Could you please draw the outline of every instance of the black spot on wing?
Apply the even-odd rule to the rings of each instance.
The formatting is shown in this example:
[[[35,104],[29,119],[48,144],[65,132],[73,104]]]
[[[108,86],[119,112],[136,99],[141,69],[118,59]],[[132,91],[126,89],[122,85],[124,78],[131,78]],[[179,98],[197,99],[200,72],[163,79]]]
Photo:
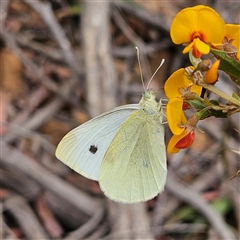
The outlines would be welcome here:
[[[95,154],[96,153],[98,149],[95,145],[91,145],[89,149],[89,151],[93,154]]]

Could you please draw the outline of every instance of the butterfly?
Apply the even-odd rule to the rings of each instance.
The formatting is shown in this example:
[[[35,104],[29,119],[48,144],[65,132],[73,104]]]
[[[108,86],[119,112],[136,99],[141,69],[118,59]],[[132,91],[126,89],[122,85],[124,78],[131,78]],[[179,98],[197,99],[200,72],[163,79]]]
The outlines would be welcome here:
[[[164,139],[163,114],[162,101],[156,102],[156,93],[150,89],[146,89],[139,103],[120,106],[100,115],[77,127],[65,135],[58,145],[56,151],[56,157],[78,173],[90,179],[99,181],[100,188],[107,197],[117,202],[126,203],[135,203],[149,200],[155,197],[159,193],[163,191],[166,181],[167,174],[166,153]]]

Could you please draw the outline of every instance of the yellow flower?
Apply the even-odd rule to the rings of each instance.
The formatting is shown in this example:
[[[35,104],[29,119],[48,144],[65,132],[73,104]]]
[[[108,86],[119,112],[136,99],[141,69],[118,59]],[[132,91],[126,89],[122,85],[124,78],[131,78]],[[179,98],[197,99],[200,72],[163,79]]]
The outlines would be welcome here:
[[[201,93],[202,87],[193,84],[192,81],[187,78],[184,67],[174,72],[167,80],[164,86],[165,93],[169,101],[167,105],[166,113],[169,127],[174,135],[179,135],[183,133],[185,129],[179,126],[181,124],[185,124],[187,121],[183,111],[183,108],[185,108],[184,102],[180,89],[182,88],[186,88],[186,89],[191,86],[191,92],[197,93],[199,96]]]
[[[237,49],[237,58],[240,59],[240,25],[230,24],[226,24],[225,27],[226,25],[226,31],[225,36],[230,42],[231,40],[232,45]]]
[[[224,37],[225,33],[225,24],[223,20],[215,10],[209,7],[201,5],[197,6],[183,9],[177,14],[173,21],[170,29],[170,33],[172,40],[175,44],[183,44],[188,45],[184,48],[183,53],[186,53],[193,49],[193,55],[197,58],[201,57],[202,54],[208,54],[210,50],[209,44],[213,44],[213,45],[221,43]]]

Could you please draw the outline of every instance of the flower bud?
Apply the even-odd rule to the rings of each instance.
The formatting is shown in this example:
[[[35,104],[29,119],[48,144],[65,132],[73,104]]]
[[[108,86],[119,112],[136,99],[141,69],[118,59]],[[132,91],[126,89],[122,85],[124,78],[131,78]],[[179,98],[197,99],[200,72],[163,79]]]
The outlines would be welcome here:
[[[204,80],[205,82],[211,84],[215,84],[217,82],[218,78],[218,68],[220,64],[220,60],[217,60],[217,61],[213,63],[211,68],[205,73]]]
[[[199,64],[198,63],[197,70],[200,70],[202,72],[208,71],[212,66],[212,63],[210,59],[204,59],[206,60],[202,60]]]

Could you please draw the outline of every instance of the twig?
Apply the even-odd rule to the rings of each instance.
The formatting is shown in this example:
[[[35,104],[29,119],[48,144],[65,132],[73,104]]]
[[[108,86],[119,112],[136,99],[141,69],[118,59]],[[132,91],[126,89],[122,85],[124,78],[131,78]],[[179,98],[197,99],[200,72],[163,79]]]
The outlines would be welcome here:
[[[141,46],[141,49],[145,49],[143,50],[146,55],[150,56],[158,51],[164,50],[168,48],[171,44],[170,40],[168,39],[164,39],[163,41],[159,42],[155,42],[147,44],[146,44],[143,46]],[[125,46],[123,47],[114,47],[113,49],[113,53],[114,57],[123,58],[135,57],[136,56],[136,52],[134,47],[130,46]]]
[[[27,203],[26,199],[18,195],[11,194],[8,199],[6,199],[3,203],[3,207],[9,211],[10,211],[12,215],[16,218],[24,233],[28,239],[49,239],[49,238],[46,233],[33,211]]]
[[[86,238],[86,240],[96,240],[103,239],[102,237],[106,235],[109,231],[109,224],[106,222],[105,222],[99,226],[91,235]]]
[[[22,46],[33,50],[57,62],[63,62],[64,60],[64,55],[58,49],[50,47],[34,41],[24,35],[19,34],[14,37],[16,37],[16,41]],[[147,44],[144,45],[144,50],[145,54],[149,55],[153,54],[158,51],[166,49],[172,44],[169,39],[165,39],[160,42],[155,42]],[[136,56],[136,52],[134,48],[131,46],[126,46],[122,47],[113,47],[112,52],[112,53],[114,57],[123,58],[128,58],[134,56]]]
[[[157,27],[166,32],[169,33],[170,25],[166,23],[165,19],[158,14],[154,14],[149,12],[148,11],[129,4],[125,3],[121,1],[114,1],[113,3],[116,7],[121,9],[127,12],[132,15],[136,16],[136,17],[141,19],[145,22],[153,26]]]
[[[60,222],[64,222],[71,229],[75,229],[82,225],[87,221],[88,221],[89,217],[86,217],[86,214],[82,214],[84,213],[78,208],[66,199],[61,198],[54,193],[49,191],[46,191],[46,188],[45,191],[43,195],[44,199],[53,213],[58,218]]]
[[[2,162],[6,165],[15,165],[19,170],[38,182],[42,186],[57,195],[60,199],[64,199],[66,200],[80,210],[87,216],[94,214],[99,205],[84,193],[74,187],[61,179],[43,167],[33,159],[17,150],[9,146],[1,141],[2,158]]]
[[[238,232],[238,236],[240,239],[240,181],[239,177],[234,178],[236,179],[229,180],[229,176],[233,176],[235,173],[237,168],[238,170],[240,166],[240,155],[231,151],[232,150],[226,149],[225,150],[223,155],[222,153],[222,162],[225,162],[225,170],[227,174],[227,178],[225,181],[225,185],[224,183],[222,189],[224,193],[224,194],[230,198],[232,202],[234,209],[236,219],[237,223]],[[225,137],[226,141],[227,143],[227,139]]]
[[[37,197],[41,190],[41,187],[33,180],[28,176],[19,172],[17,168],[14,166],[8,169],[8,165],[6,165],[5,169],[0,168],[1,174],[1,185],[2,187],[10,189],[20,194],[29,200],[33,200]]]
[[[203,191],[207,188],[212,186],[222,178],[223,174],[223,170],[222,163],[218,162],[215,164],[202,174],[196,179],[193,182],[190,186],[192,188],[196,190],[194,191],[201,192]],[[158,202],[154,212],[153,223],[154,227],[159,225],[159,220],[163,219],[162,218],[171,220],[172,213],[175,212],[178,207],[181,203],[178,199],[174,198],[167,198],[167,208],[162,206],[162,205],[166,206],[162,203],[162,193],[158,198],[159,204]]]
[[[10,123],[6,123],[6,126],[10,134],[15,136],[15,138],[19,138],[34,137],[39,141],[44,149],[53,155],[55,154],[55,149],[56,147],[49,141],[40,134],[35,132],[30,129],[14,124]],[[9,141],[9,137],[8,139],[2,139],[5,140],[7,142]],[[3,126],[5,126],[4,124]]]
[[[174,178],[169,175],[168,176],[166,186],[166,190],[170,192],[172,195],[185,202],[191,205],[197,210],[205,216],[208,221],[222,239],[226,240],[233,239],[231,240],[237,239],[227,226],[222,217],[222,216],[211,207],[208,204],[200,195],[189,187],[186,187],[175,181]]]
[[[81,77],[80,67],[78,63],[77,63],[72,50],[71,45],[64,32],[61,26],[58,22],[52,11],[50,4],[50,3],[45,2],[41,2],[37,0],[33,1],[29,0],[24,0],[27,4],[33,8],[39,14],[49,27],[55,39],[59,45],[62,50],[65,57],[67,63],[72,69],[76,75],[77,75],[80,82],[78,83],[82,84]]]
[[[113,19],[114,19],[116,23],[120,28],[123,32],[126,37],[131,41],[133,45],[139,48],[141,52],[140,57],[143,63],[142,66],[144,69],[143,73],[144,73],[146,79],[150,79],[152,75],[150,68],[149,63],[146,56],[145,46],[141,38],[136,35],[135,33],[129,26],[115,7],[112,10],[113,15]]]
[[[57,97],[51,101],[46,107],[44,107],[36,112],[32,117],[32,118],[26,121],[22,122],[18,122],[19,126],[21,123],[21,127],[26,129],[31,130],[35,129],[39,127],[53,116],[55,112],[57,112],[65,103],[63,99],[58,97]],[[62,96],[69,96],[70,91],[72,87],[73,83],[72,81],[65,83],[62,87],[60,91]],[[6,142],[9,142],[15,139],[17,137],[13,134],[9,134],[9,135],[3,137],[2,140]],[[16,117],[19,119],[20,118],[21,120],[21,116]],[[67,98],[69,97],[65,97],[65,99]]]
[[[43,225],[48,232],[51,238],[60,238],[62,235],[64,231],[63,228],[57,220],[49,206],[46,202],[42,195],[40,196],[39,196],[35,204],[35,207],[38,215],[41,220]]]
[[[60,109],[64,103],[61,99],[57,98],[55,98],[45,107],[44,107],[39,110],[28,120],[22,123],[21,126],[23,128],[27,128],[25,129],[31,130],[35,129],[39,127],[47,121],[52,117],[54,113]],[[14,133],[4,136],[2,139],[3,141],[8,142],[12,141],[17,137]]]
[[[25,55],[21,49],[17,46],[15,38],[9,33],[4,29],[2,29],[2,33],[4,37],[6,40],[6,42],[10,47],[18,56],[21,60],[25,67],[29,69],[31,72],[42,84],[44,86],[51,91],[55,93],[63,98],[67,101],[71,101],[69,97],[63,94],[62,93],[59,89],[58,85],[50,78],[44,75],[43,71],[29,58]],[[68,82],[74,82],[72,81],[74,80],[70,81]]]
[[[100,222],[103,218],[103,216],[106,210],[104,207],[102,208],[103,207],[99,208],[89,220],[90,221],[88,221],[77,229],[72,232],[65,237],[64,240],[78,239],[82,239],[87,237],[88,234],[95,231],[98,226]]]
[[[0,4],[0,18],[1,26],[0,26],[2,30],[2,26],[4,26],[6,18],[7,18],[8,8],[9,4],[9,0],[4,0],[6,1],[1,1]]]
[[[63,53],[58,50],[58,49],[50,47],[46,45],[33,41],[32,41],[27,37],[25,35],[19,34],[17,35],[15,35],[16,41],[22,46],[33,50],[37,52],[42,54],[52,60],[58,62],[64,62],[64,57]]]
[[[1,224],[0,235],[1,239],[8,240],[6,239],[13,240],[19,240],[14,233],[5,222],[3,218],[2,214],[1,212],[0,219]]]
[[[162,226],[156,226],[151,229],[155,232],[158,237],[162,235],[170,234],[183,233],[193,233],[206,232],[206,229],[207,225],[205,224],[198,223],[190,224],[179,223],[175,224],[169,224]]]

